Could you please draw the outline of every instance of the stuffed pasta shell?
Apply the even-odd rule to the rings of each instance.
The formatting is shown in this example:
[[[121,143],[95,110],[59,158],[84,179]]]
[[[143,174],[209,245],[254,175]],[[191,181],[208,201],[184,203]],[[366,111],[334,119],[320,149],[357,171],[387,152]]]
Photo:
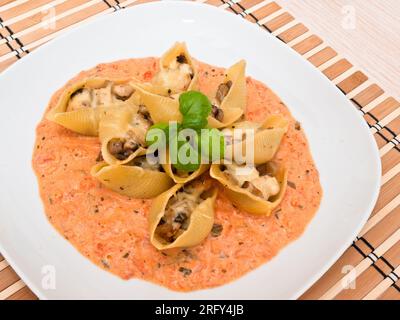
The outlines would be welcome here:
[[[224,165],[214,164],[211,166],[210,175],[221,183],[225,188],[224,192],[234,205],[243,210],[253,214],[268,216],[279,204],[284,196],[287,184],[287,170],[283,167],[278,165],[274,162],[269,162],[255,167],[240,166],[236,164],[228,164]]]
[[[160,70],[153,78],[150,83],[136,84],[135,86],[142,103],[146,105],[155,122],[181,121],[181,116],[179,109],[179,95],[183,92],[197,89],[198,76],[196,68],[184,42],[178,42],[166,52],[163,55],[160,59]]]
[[[223,82],[220,83],[216,91],[213,101],[213,105],[212,112],[209,118],[209,125],[215,128],[219,128],[227,126],[238,120],[243,114],[245,110],[247,97],[247,93],[245,72],[246,62],[243,59],[227,69]]]
[[[146,145],[145,139],[147,131],[153,123],[149,113],[144,105],[138,106],[129,106],[123,107],[108,113],[101,121],[99,129],[99,135],[101,143],[101,151],[103,159],[109,164],[123,164],[128,162],[137,156],[144,153]]]
[[[120,194],[136,198],[152,198],[157,196],[168,189],[173,185],[173,181],[164,171],[156,159],[149,160],[144,154],[135,158],[129,162],[123,165],[109,165],[105,162],[97,163],[91,170],[92,176],[99,180],[106,187]]]
[[[217,194],[217,188],[213,187],[211,179],[198,179],[186,184],[177,184],[170,189],[160,195],[154,200],[150,211],[149,218],[150,240],[153,245],[159,250],[181,247],[190,247],[198,244],[207,237],[212,228],[214,220],[214,205]]]
[[[134,104],[136,97],[134,94],[134,89],[129,83],[129,79],[119,79],[89,78],[72,85],[64,91],[55,107],[48,112],[47,119],[57,123],[75,132],[86,135],[96,136],[98,133],[99,122],[109,111],[120,107]]]
[[[282,139],[288,128],[288,122],[282,115],[270,115],[262,124],[249,121],[244,121],[233,124],[231,127],[223,129],[226,145],[225,155],[234,161],[239,156],[246,158],[249,154],[247,152],[247,147],[254,151],[253,156],[253,163],[256,165],[264,163],[272,159],[278,149]]]

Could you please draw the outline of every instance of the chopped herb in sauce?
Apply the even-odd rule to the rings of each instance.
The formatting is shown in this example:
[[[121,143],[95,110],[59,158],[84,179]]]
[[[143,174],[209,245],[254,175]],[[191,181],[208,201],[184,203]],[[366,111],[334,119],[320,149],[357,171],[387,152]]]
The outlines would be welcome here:
[[[211,235],[214,237],[218,237],[222,233],[223,227],[221,224],[214,224],[211,231]]]
[[[189,276],[192,272],[192,270],[188,268],[182,267],[180,267],[179,269],[179,273],[180,272],[185,276]]]
[[[104,268],[108,268],[106,269],[110,268],[110,266],[108,262],[106,260],[102,259],[101,262]]]
[[[296,184],[293,182],[288,180],[287,183],[288,186],[294,189],[296,189]]]

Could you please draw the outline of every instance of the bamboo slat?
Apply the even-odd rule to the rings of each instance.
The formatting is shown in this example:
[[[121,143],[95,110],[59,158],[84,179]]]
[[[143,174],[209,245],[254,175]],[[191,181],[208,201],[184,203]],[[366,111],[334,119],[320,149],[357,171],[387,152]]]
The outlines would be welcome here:
[[[261,28],[275,36],[300,54],[323,73],[353,104],[362,114],[369,126],[378,146],[382,161],[382,187],[377,203],[369,220],[353,243],[342,256],[300,299],[385,299],[400,300],[400,103],[386,94],[382,88],[368,79],[367,74],[355,67],[299,21],[275,2],[267,0],[199,0],[207,4],[215,6],[238,15],[251,22],[258,24]],[[70,28],[99,15],[110,14],[123,8],[150,1],[144,0],[115,1],[111,0],[13,0],[0,0],[0,72],[39,46],[56,37]],[[37,299],[34,295],[23,283],[0,254],[0,299]]]

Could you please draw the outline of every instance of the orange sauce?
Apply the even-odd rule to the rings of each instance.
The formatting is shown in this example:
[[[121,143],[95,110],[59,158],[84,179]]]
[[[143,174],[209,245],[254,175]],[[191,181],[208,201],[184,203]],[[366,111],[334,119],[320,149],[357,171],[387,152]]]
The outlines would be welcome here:
[[[188,291],[219,286],[236,279],[270,260],[286,245],[300,236],[318,209],[322,194],[318,173],[309,150],[305,135],[281,100],[262,83],[249,77],[247,81],[248,97],[246,116],[249,120],[262,121],[268,114],[281,113],[290,120],[290,127],[275,157],[276,161],[286,163],[290,183],[282,203],[270,217],[257,217],[238,210],[220,193],[217,200],[215,222],[224,226],[221,235],[217,237],[210,235],[198,246],[182,250],[176,249],[160,253],[149,242],[147,216],[151,200],[132,199],[108,190],[90,175],[90,169],[96,162],[100,147],[98,138],[81,136],[43,118],[37,128],[37,136],[33,156],[33,167],[38,179],[41,195],[48,220],[80,253],[102,268],[124,279],[138,278],[147,280],[175,290]],[[158,58],[145,58],[120,61],[101,65],[81,73],[66,85],[88,76],[120,77],[131,76],[141,81],[148,81],[158,71]],[[223,78],[224,69],[198,62],[200,90],[211,97]],[[52,97],[47,110],[54,106],[63,88]],[[182,268],[191,269],[191,274],[184,273]]]

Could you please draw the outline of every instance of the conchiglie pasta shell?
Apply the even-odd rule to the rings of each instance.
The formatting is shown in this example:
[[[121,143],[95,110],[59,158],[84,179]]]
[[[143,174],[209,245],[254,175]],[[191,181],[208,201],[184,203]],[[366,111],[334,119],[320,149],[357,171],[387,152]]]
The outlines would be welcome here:
[[[133,115],[136,114],[138,107],[134,106],[125,106],[115,110],[115,109],[110,112],[104,117],[100,123],[99,128],[99,136],[101,143],[101,152],[104,159],[106,163],[113,165],[121,165],[129,162],[136,157],[140,155],[144,155],[146,151],[144,147],[140,147],[133,153],[127,158],[123,160],[119,160],[110,153],[108,149],[108,144],[112,139],[117,138],[124,138],[128,130],[129,124],[131,120]]]
[[[245,60],[241,60],[229,68],[226,72],[225,82],[232,81],[232,85],[228,93],[224,98],[221,103],[220,108],[224,110],[224,111],[229,108],[236,108],[240,109],[245,110],[247,101],[247,94],[246,79],[245,72],[246,64]]]
[[[160,58],[160,68],[167,68],[170,64],[172,62],[176,59],[176,57],[180,55],[184,55],[189,65],[193,66],[193,62],[191,57],[187,49],[185,42],[176,42],[173,46],[166,51]]]
[[[150,239],[151,243],[159,250],[162,250],[181,247],[189,247],[197,245],[207,237],[211,230],[214,222],[214,206],[217,193],[217,189],[214,188],[212,196],[201,202],[193,211],[190,217],[190,222],[187,230],[182,233],[174,242],[169,243],[159,237],[156,233],[156,229],[160,221],[164,214],[168,201],[184,184],[177,184],[174,186],[155,198],[152,204],[148,218],[149,223]]]
[[[268,117],[256,132],[252,138],[248,138],[241,142],[226,147],[225,155],[232,155],[232,159],[235,160],[235,156],[236,152],[241,153],[244,158],[247,154],[246,149],[246,143],[248,143],[254,147],[254,165],[265,163],[272,159],[279,147],[282,139],[288,128],[288,122],[282,115],[273,115]]]
[[[207,171],[210,166],[209,164],[200,164],[200,166],[196,171],[192,172],[189,176],[185,177],[179,177],[178,175],[174,174],[172,169],[172,165],[170,162],[169,152],[166,152],[166,162],[165,164],[161,164],[164,170],[168,176],[172,178],[175,183],[181,184],[186,183],[196,178],[206,171]]]
[[[218,120],[211,116],[208,117],[208,125],[212,128],[216,128],[218,129],[226,127],[230,125],[231,125],[243,115],[243,110],[238,108],[228,108],[224,110],[223,109],[224,115],[224,117],[222,122]]]
[[[173,185],[173,181],[165,173],[157,171],[143,169],[141,167],[125,165],[108,165],[107,163],[103,162],[92,167],[91,172],[92,176],[99,180],[104,185],[108,188],[120,194],[135,198],[152,198],[157,196],[168,189]]]
[[[114,108],[117,108],[124,105],[130,105],[134,103],[133,98],[127,100],[120,103],[111,104],[105,107],[89,108],[84,108],[71,111],[67,111],[68,102],[73,94],[80,89],[84,88],[91,88],[93,89],[100,88],[105,85],[107,81],[111,81],[117,84],[129,82],[129,79],[116,79],[94,78],[89,78],[73,84],[64,91],[60,97],[58,103],[47,113],[46,118],[51,121],[55,122],[73,131],[84,135],[97,136],[99,123],[106,113]]]
[[[135,97],[137,97],[136,103],[145,105],[150,114],[151,117],[155,123],[162,122],[167,123],[170,121],[176,121],[180,122],[182,120],[182,116],[179,110],[179,94],[175,94],[171,96],[168,92],[169,88],[165,88],[161,86],[157,86],[151,83],[132,84],[135,89]],[[188,64],[193,68],[193,77],[186,91],[196,90],[198,85],[198,72],[187,50],[185,43],[181,43],[177,42],[174,46],[169,49],[160,59],[160,69],[168,67],[169,63],[179,55],[182,54],[187,58]]]
[[[193,61],[187,49],[185,42],[176,42],[173,47],[171,47],[168,51],[164,53],[160,59],[160,68],[164,68],[168,67],[171,62],[176,59],[176,57],[180,55],[184,55],[185,56],[188,63],[192,68],[193,70],[193,77],[187,89],[187,91],[193,90],[197,90],[198,88],[198,72],[196,66]]]
[[[179,122],[182,120],[182,116],[179,110],[179,98],[159,95],[145,89],[151,88],[147,85],[139,84],[132,84],[137,93],[139,97],[139,104],[145,105],[154,123],[158,123],[160,122],[167,123],[170,121],[175,121]]]
[[[226,176],[220,169],[220,165],[214,164],[211,166],[210,173],[211,177],[219,181],[224,187],[224,193],[230,200],[235,205],[242,210],[252,214],[265,216],[269,216],[272,212],[280,203],[285,195],[287,184],[287,170],[283,167],[279,169],[275,177],[277,179],[280,186],[280,190],[278,194],[266,200],[256,196],[248,191],[240,187],[230,180]]]

